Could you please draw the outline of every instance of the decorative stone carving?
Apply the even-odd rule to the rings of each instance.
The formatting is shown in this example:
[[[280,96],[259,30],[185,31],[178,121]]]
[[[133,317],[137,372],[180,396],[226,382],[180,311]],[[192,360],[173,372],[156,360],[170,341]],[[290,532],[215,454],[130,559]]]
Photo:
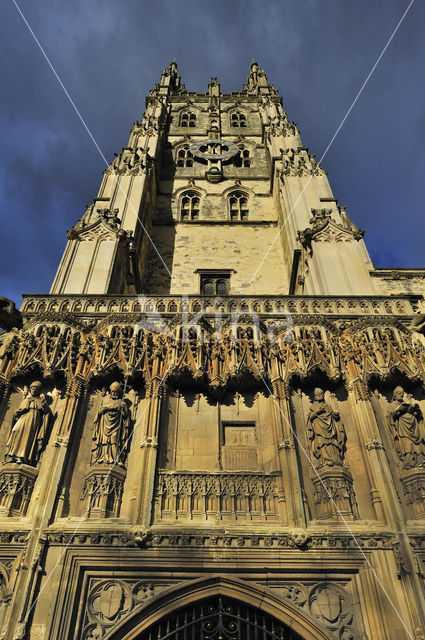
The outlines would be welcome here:
[[[276,477],[272,475],[216,473],[179,473],[159,472],[155,497],[156,504],[155,515],[157,520],[169,520],[173,521],[181,519],[202,520],[214,518],[222,519],[266,521],[277,519],[277,498]]]
[[[387,416],[387,423],[394,439],[396,449],[404,470],[421,467],[425,467],[425,431],[423,417],[420,407],[411,398],[407,398],[402,386],[398,386],[393,390],[392,400],[388,407]]]
[[[118,517],[120,512],[124,483],[126,474],[122,468],[117,466],[112,467],[103,465],[96,465],[87,475],[84,481],[81,498],[83,505],[83,509],[88,517],[98,518],[113,517]]]
[[[311,406],[307,421],[307,434],[310,442],[316,468],[343,466],[346,444],[346,436],[344,427],[340,420],[340,414],[332,408],[325,400],[324,395],[324,391],[317,387],[314,391],[314,400]]]
[[[412,514],[414,518],[425,518],[425,469],[410,469],[404,471],[399,475],[403,486],[404,492],[407,498],[407,505],[411,508]]]
[[[311,585],[298,582],[278,584],[273,585],[272,589],[276,591],[286,599],[315,619],[326,628],[329,633],[338,640],[357,640],[359,636],[355,625],[354,606],[349,593],[340,585],[328,581]]]
[[[0,471],[0,513],[9,516],[23,516],[26,514],[33,489],[38,473],[36,469],[25,464],[20,464],[10,463]]]
[[[124,467],[127,454],[130,423],[130,414],[127,402],[121,398],[123,394],[120,382],[113,382],[110,387],[110,397],[101,407],[97,413],[94,423],[95,426],[92,438],[93,442],[91,458],[91,464],[116,464]]]
[[[341,633],[341,627],[347,629],[346,625],[353,623],[353,609],[352,604],[348,595],[343,589],[328,583],[321,583],[311,590],[308,603],[311,614],[329,630],[333,632],[339,630]],[[345,638],[348,636],[343,636],[337,636]]]
[[[100,639],[133,610],[137,606],[150,599],[158,592],[169,586],[168,583],[152,582],[147,582],[143,580],[129,580],[112,578],[107,580],[94,580],[90,588],[83,623],[84,627],[82,635],[83,640]]]
[[[24,397],[13,416],[12,423],[12,427],[7,440],[6,448],[5,463],[27,464],[31,466],[35,466],[39,459],[44,444],[48,434],[49,420],[51,413],[45,395],[40,393],[41,387],[41,382],[33,381],[30,386],[28,392],[24,392]]]
[[[353,488],[353,480],[351,474],[347,469],[341,468],[337,469],[328,468],[320,471],[320,477],[316,476],[312,479],[315,491],[314,498],[318,519],[338,519],[342,517],[346,520],[358,519],[359,515],[355,495]]]

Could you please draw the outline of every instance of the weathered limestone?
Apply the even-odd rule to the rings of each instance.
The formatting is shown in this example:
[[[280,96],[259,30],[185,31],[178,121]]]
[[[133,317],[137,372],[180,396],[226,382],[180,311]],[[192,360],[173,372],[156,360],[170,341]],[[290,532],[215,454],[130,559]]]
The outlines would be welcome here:
[[[255,61],[242,91],[224,95],[215,77],[204,94],[187,92],[172,62],[148,96],[145,114],[131,129],[129,141],[105,171],[97,196],[68,234],[69,240],[50,294],[25,295],[22,309],[23,327],[15,319],[0,336],[0,635],[3,640],[115,640],[204,637],[210,638],[281,637],[296,640],[420,640],[425,623],[425,506],[425,390],[425,270],[374,269],[359,230],[334,198],[326,174],[302,142],[296,124],[289,122],[277,92]]]

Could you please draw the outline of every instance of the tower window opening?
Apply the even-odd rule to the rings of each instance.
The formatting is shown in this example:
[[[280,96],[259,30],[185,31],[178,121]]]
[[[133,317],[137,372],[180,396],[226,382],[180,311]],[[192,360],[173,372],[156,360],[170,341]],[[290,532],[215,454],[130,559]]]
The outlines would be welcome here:
[[[240,152],[234,158],[234,162],[235,166],[240,167],[250,167],[251,165],[251,160],[250,153],[249,149],[248,149],[241,145],[239,148],[240,148]]]
[[[199,194],[195,191],[187,191],[182,194],[181,199],[180,216],[182,221],[185,220],[195,220],[199,219],[200,205],[200,198]]]
[[[179,148],[177,152],[176,159],[176,163],[178,167],[193,167],[193,156],[189,148],[189,145],[186,144]]]
[[[218,296],[226,296],[229,292],[230,274],[206,274],[201,276],[201,294],[211,296],[217,295]]]
[[[196,114],[192,112],[186,111],[180,115],[180,126],[183,127],[195,127],[196,125]]]
[[[231,114],[231,126],[234,127],[243,128],[241,127],[246,127],[246,115],[240,111],[236,111]]]
[[[248,195],[240,191],[233,191],[229,196],[229,205],[230,219],[234,221],[243,221],[247,219],[249,211],[248,206]]]

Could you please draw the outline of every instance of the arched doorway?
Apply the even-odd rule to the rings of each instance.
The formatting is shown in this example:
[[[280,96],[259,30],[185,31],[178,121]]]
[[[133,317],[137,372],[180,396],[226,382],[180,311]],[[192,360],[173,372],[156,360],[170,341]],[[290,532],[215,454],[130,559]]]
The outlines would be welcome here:
[[[288,626],[275,618],[256,608],[229,597],[219,595],[195,602],[188,606],[184,607],[161,619],[143,631],[137,636],[137,640],[302,640],[301,636],[292,631]]]
[[[247,582],[234,577],[213,575],[208,577],[198,578],[164,590],[128,615],[108,633],[104,636],[103,640],[333,640],[322,625],[288,601],[263,586]]]

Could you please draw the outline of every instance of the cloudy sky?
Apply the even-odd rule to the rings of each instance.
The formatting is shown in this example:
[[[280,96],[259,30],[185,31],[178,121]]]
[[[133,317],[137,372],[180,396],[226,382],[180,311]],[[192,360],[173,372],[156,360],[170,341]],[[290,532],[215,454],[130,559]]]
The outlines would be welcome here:
[[[304,145],[321,157],[411,1],[409,0],[359,0],[352,2],[337,0],[132,0],[72,0],[16,0],[20,8],[107,160],[127,143],[129,128],[143,113],[145,96],[174,57],[188,90],[205,92],[210,76],[217,76],[224,92],[241,89],[254,57],[283,96],[289,119],[297,121]],[[1,134],[0,203],[2,218],[0,248],[0,293],[20,304],[22,293],[48,292],[66,242],[65,231],[73,225],[96,194],[105,164],[37,45],[12,0],[2,0],[0,30],[2,51],[0,123]],[[425,237],[424,185],[425,157],[425,6],[421,0],[415,0],[326,155],[322,165],[328,172],[334,194],[359,226],[366,229],[366,242],[376,266],[425,267],[424,247]]]

